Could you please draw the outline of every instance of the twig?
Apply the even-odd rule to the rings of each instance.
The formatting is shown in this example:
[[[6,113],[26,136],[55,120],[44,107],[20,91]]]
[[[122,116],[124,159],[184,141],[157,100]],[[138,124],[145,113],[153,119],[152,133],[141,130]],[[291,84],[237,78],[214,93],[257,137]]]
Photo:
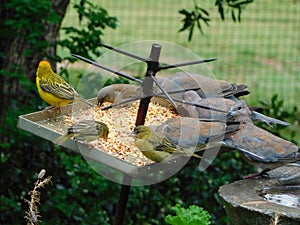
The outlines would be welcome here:
[[[49,176],[45,178],[43,178],[46,172],[43,168],[38,175],[38,179],[34,184],[34,188],[28,194],[32,198],[29,200],[25,199],[25,202],[27,202],[29,207],[28,211],[26,211],[26,215],[25,217],[27,221],[27,225],[37,225],[42,221],[38,218],[42,217],[39,214],[38,210],[38,206],[40,203],[40,192],[37,190],[41,188],[42,188],[47,184],[50,182],[51,184],[51,176]]]
[[[279,214],[275,212],[274,217],[271,219],[270,224],[271,225],[279,225],[280,219],[280,215]]]

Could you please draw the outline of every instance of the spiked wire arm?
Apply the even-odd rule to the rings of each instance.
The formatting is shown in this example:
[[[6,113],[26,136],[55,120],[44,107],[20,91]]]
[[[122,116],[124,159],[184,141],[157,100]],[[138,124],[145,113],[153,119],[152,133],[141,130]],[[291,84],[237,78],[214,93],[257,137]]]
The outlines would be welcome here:
[[[147,69],[145,79],[141,80],[121,72],[113,70],[98,63],[81,56],[74,54],[71,55],[83,61],[102,69],[135,82],[141,85],[143,89],[141,96],[125,100],[121,102],[111,104],[111,105],[101,108],[104,110],[127,103],[138,100],[146,104],[148,110],[148,104],[153,96],[168,99],[177,111],[178,109],[176,102],[184,104],[191,105],[201,108],[207,109],[219,112],[226,112],[216,108],[206,106],[199,104],[186,101],[179,99],[172,98],[169,94],[184,92],[190,90],[196,90],[200,87],[192,87],[187,89],[172,91],[167,92],[162,86],[155,76],[157,72],[162,70],[204,63],[214,61],[217,59],[210,59],[193,61],[163,66],[161,66],[158,60],[159,58],[161,47],[159,44],[153,44],[149,58],[144,58],[133,54],[110,46],[105,44],[100,44],[104,47],[111,50],[146,63],[147,63]],[[161,92],[153,92],[153,85],[155,82],[157,86]],[[146,112],[143,112],[143,115],[146,116]]]

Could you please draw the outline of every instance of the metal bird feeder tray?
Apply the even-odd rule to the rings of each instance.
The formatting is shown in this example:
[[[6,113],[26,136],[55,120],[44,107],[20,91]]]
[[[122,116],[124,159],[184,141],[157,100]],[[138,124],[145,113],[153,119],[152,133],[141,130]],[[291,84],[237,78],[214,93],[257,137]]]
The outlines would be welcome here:
[[[86,143],[75,141],[71,139],[62,144],[63,147],[82,154],[84,158],[88,161],[93,168],[99,171],[107,178],[122,184],[121,194],[117,208],[114,224],[122,224],[122,223],[131,184],[132,185],[144,185],[156,183],[165,179],[176,173],[170,163],[153,163],[145,158],[140,160],[138,165],[135,158],[129,155],[121,158],[103,151],[96,147]],[[178,110],[176,103],[183,102],[171,98],[168,92],[163,89],[155,76],[157,72],[166,69],[203,63],[215,60],[216,59],[202,60],[175,64],[173,65],[161,66],[159,62],[161,47],[159,44],[153,44],[149,58],[143,58],[121,50],[106,45],[102,45],[111,50],[138,60],[147,63],[147,68],[146,75],[143,81],[101,65],[78,55],[72,55],[88,63],[138,83],[141,85],[144,94],[138,98],[127,100],[123,102],[126,103],[136,100],[140,100],[136,117],[135,126],[144,124],[151,98],[154,96],[165,98],[173,104],[174,108]],[[18,127],[40,137],[49,141],[53,141],[63,133],[65,133],[67,127],[65,121],[66,117],[72,117],[72,110],[80,111],[88,110],[88,106],[78,102],[61,107],[61,112],[59,116],[51,119],[45,110],[20,116],[18,122]],[[189,159],[189,157],[179,157],[172,162],[184,165]],[[155,93],[152,88],[155,83],[160,91],[160,93]],[[115,106],[121,105],[121,102],[115,105],[113,104],[106,108],[111,108]],[[95,104],[96,98],[87,100]],[[119,109],[124,110],[124,108]]]

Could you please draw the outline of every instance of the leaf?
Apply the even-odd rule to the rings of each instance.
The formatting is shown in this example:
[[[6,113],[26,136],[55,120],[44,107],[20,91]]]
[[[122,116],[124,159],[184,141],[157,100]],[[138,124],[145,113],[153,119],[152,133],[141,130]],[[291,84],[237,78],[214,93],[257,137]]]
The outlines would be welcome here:
[[[209,12],[203,8],[199,8],[205,15],[209,16]]]
[[[233,8],[231,11],[233,21],[236,22],[236,19],[235,14]]]
[[[238,14],[238,21],[241,22],[241,13],[242,11],[239,7]]]
[[[169,215],[166,216],[165,219],[166,222],[172,225],[207,225],[211,224],[211,217],[207,211],[203,210],[204,209],[195,205],[191,205],[188,209],[186,209],[182,207],[178,204],[176,204],[172,209],[176,214],[175,216]]]
[[[189,31],[188,41],[191,41],[193,33],[194,27],[194,22],[190,27],[190,33]]]
[[[217,0],[215,4],[218,6],[218,10],[222,20],[225,20],[224,9],[223,4],[225,3],[221,0]]]
[[[190,15],[190,11],[189,13],[186,9],[183,9],[179,10],[179,13],[187,16]]]
[[[200,23],[197,19],[197,26],[200,32],[203,34],[202,28]]]
[[[179,32],[183,32],[181,31],[189,30],[188,41],[191,41],[193,34],[193,33],[195,26],[195,22],[196,24],[196,25],[201,34],[203,34],[203,30],[201,25],[201,21],[203,21],[208,27],[210,19],[208,11],[200,7],[198,7],[195,3],[194,8],[194,9],[190,11],[188,11],[185,9],[179,10],[179,13],[185,16],[186,17],[181,20],[183,22],[183,26],[177,31]]]

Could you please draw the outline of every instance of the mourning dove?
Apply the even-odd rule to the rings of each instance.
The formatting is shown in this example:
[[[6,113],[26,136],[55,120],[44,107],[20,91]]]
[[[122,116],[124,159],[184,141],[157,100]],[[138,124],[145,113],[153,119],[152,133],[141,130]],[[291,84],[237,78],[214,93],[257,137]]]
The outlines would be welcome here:
[[[239,100],[241,101],[237,101],[234,105],[232,105],[227,115],[228,120],[242,122],[246,122],[257,121],[265,123],[271,126],[273,124],[277,124],[285,126],[291,125],[289,123],[273,118],[269,117],[250,109],[243,100]]]
[[[269,125],[276,124],[284,125],[285,126],[289,125],[289,123],[273,118],[264,115],[253,110],[249,107],[247,105],[244,100],[239,100],[233,97],[229,99],[230,98],[224,98],[214,97],[203,99],[199,96],[197,92],[193,91],[186,91],[183,95],[183,100],[190,102],[223,110],[225,112],[219,112],[185,104],[182,104],[181,107],[183,107],[190,117],[199,118],[211,119],[218,120],[226,122],[230,121],[240,122],[245,119],[254,121],[263,122]]]
[[[245,85],[236,85],[232,83],[223,80],[219,80],[208,77],[202,75],[185,72],[179,72],[171,76],[165,77],[161,77],[158,79],[167,92],[171,91],[189,89],[197,89],[197,93],[199,94],[201,98],[216,97],[228,97],[233,96],[237,97],[249,94],[249,91],[245,90],[248,87]],[[182,99],[182,93],[178,93],[171,96],[176,96],[176,98]]]
[[[130,84],[111,84],[113,85],[106,86],[100,89],[98,93],[97,98],[96,105],[101,105],[105,102],[116,103],[131,99],[132,98],[138,98],[142,96],[142,88],[139,86],[134,85]]]
[[[241,124],[240,130],[225,139],[223,142],[225,146],[237,149],[241,152],[244,159],[249,163],[255,166],[259,173],[276,168],[283,165],[300,160],[299,150],[297,146],[293,143],[278,137],[267,131],[256,126],[252,123]]]
[[[273,134],[265,130],[254,125],[249,115],[249,109],[246,107],[242,107],[238,107],[233,109],[230,113],[235,119],[241,122],[239,130],[230,136],[224,139],[223,143],[228,147],[234,148],[238,150],[242,153],[242,157],[249,163],[255,166],[260,174],[264,172],[286,164],[300,160],[299,149],[294,143],[288,141],[276,136]]]
[[[150,126],[153,130],[169,139],[171,143],[175,144],[183,148],[188,148],[196,152],[202,156],[202,158],[199,164],[199,170],[202,171],[208,167],[219,153],[226,152],[233,149],[226,147],[222,146],[222,140],[235,132],[239,129],[239,124],[227,124],[223,122],[200,121],[200,120],[196,118],[184,117],[179,118],[175,118],[169,119],[160,125],[158,126]]]
[[[172,118],[167,120],[163,123],[157,126],[149,126],[152,130],[164,136],[169,139],[171,143],[175,144],[181,147],[193,147],[205,144],[209,142],[215,142],[222,141],[226,136],[230,135],[239,129],[239,125],[234,124],[228,125],[223,122],[212,121],[214,122],[206,121],[200,121],[199,119],[187,117],[180,117],[178,118]]]

